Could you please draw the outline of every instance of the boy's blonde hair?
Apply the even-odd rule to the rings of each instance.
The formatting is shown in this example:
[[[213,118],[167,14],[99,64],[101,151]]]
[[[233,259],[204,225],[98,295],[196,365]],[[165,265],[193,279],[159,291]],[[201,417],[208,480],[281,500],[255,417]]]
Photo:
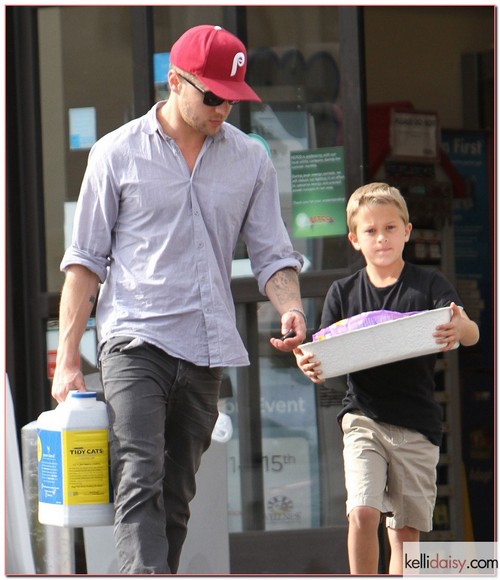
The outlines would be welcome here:
[[[390,204],[394,206],[399,212],[404,222],[405,226],[409,223],[409,214],[406,202],[398,189],[381,182],[374,182],[360,187],[352,194],[348,202],[346,210],[349,232],[356,233],[357,222],[356,217],[361,207],[369,205]]]

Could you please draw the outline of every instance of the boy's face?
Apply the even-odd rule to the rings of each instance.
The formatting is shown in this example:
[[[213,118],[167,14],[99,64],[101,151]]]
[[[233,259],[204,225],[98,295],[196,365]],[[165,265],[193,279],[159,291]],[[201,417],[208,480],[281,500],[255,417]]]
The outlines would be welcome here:
[[[388,204],[361,206],[356,219],[357,225],[355,233],[349,233],[348,237],[354,248],[362,253],[368,264],[378,267],[387,267],[401,260],[404,247],[409,238],[412,227],[410,223],[406,226],[396,207]]]

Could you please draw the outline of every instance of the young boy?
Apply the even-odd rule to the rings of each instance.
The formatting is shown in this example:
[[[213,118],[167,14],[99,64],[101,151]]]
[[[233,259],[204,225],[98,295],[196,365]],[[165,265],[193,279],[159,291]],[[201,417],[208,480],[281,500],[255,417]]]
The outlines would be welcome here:
[[[387,529],[391,552],[389,573],[402,575],[403,571],[403,541],[418,541],[420,531],[431,531],[436,494],[436,474],[441,438],[441,409],[434,399],[434,367],[437,355],[427,355],[352,373],[347,378],[347,392],[338,419],[343,430],[345,481],[347,493],[348,539],[348,554],[351,574],[376,574],[378,570],[378,528],[382,514],[387,516]],[[355,249],[361,252],[366,262],[366,267],[352,275],[334,282],[327,293],[322,313],[321,328],[363,312],[385,309],[400,312],[420,311],[450,306],[452,315],[450,322],[436,327],[433,336],[443,352],[449,350],[458,342],[465,346],[474,345],[479,339],[479,328],[465,313],[456,291],[439,271],[410,264],[403,260],[403,250],[412,229],[405,200],[397,189],[384,183],[372,183],[355,190],[347,205],[348,238]],[[323,382],[318,361],[311,355],[305,355],[298,346],[294,351],[299,368],[315,383]]]

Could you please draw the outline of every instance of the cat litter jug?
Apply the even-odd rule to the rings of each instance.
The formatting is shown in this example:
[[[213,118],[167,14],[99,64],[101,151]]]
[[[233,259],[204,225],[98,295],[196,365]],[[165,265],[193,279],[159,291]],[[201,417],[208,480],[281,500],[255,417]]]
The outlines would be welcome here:
[[[114,519],[114,509],[112,491],[109,474],[108,419],[105,403],[97,400],[96,392],[70,391],[68,397],[53,410],[44,412],[37,418],[38,486],[38,517],[40,523],[63,527],[112,526]]]

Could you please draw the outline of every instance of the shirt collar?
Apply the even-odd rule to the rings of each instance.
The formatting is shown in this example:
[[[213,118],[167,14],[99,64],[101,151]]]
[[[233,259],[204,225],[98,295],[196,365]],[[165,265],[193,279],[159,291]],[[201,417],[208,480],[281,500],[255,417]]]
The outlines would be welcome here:
[[[143,124],[143,130],[146,134],[153,135],[157,131],[168,140],[172,140],[163,130],[157,118],[157,109],[166,103],[165,99],[156,103],[148,112],[144,117]],[[226,128],[224,123],[220,129],[212,138],[215,142],[226,138]]]

